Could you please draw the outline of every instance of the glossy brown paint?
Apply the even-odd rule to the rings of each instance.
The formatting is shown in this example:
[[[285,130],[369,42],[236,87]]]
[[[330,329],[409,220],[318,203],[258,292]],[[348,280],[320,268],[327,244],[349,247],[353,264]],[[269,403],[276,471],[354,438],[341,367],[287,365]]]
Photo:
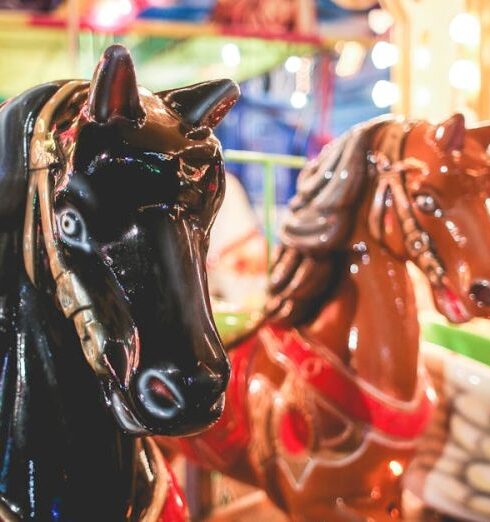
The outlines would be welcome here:
[[[185,451],[197,461],[265,489],[278,506],[298,521],[386,521],[401,518],[400,481],[413,453],[416,438],[429,419],[434,393],[419,363],[419,327],[412,283],[407,272],[406,261],[416,263],[431,283],[435,302],[450,321],[463,321],[475,316],[490,317],[490,305],[484,290],[490,280],[490,165],[486,150],[490,130],[467,131],[459,114],[436,127],[424,122],[399,122],[388,119],[370,123],[334,143],[304,170],[282,234],[282,247],[271,275],[272,287],[268,321],[244,344],[232,351],[232,375],[223,421],[206,433],[181,443]],[[381,411],[388,405],[398,413],[384,427],[371,409],[372,421],[361,418],[363,414],[349,398],[334,399],[336,388],[328,396],[319,391],[324,382],[313,381],[316,372],[333,363],[335,376],[345,375],[370,397],[381,400]],[[306,348],[309,366],[297,366],[286,348],[292,341]],[[379,188],[385,179],[390,189],[380,194]],[[380,216],[381,231],[372,227]],[[387,144],[388,131],[396,136]],[[346,412],[356,409],[357,417]],[[277,323],[284,329],[275,333]]]

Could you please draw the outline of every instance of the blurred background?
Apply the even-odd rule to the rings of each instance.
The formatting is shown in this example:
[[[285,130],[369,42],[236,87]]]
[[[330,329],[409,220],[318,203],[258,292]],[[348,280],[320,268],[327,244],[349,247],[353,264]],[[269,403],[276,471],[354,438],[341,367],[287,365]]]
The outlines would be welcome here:
[[[201,0],[0,0],[0,103],[34,85],[58,78],[90,78],[102,51],[112,43],[122,43],[131,50],[140,84],[155,91],[227,76],[239,82],[243,96],[216,131],[222,143],[229,173],[227,197],[214,229],[208,262],[216,321],[225,340],[245,331],[255,322],[264,298],[268,265],[281,216],[293,192],[299,169],[326,144],[355,124],[388,112],[440,122],[456,111],[463,112],[468,125],[490,117],[490,0]],[[472,321],[471,333],[450,327],[431,308],[431,299],[416,273],[421,311],[430,315],[422,321],[425,339],[448,348],[448,354],[465,353],[469,357],[450,359],[448,374],[457,375],[469,364],[486,362],[473,376],[468,388],[477,390],[487,408],[490,377],[487,354],[490,348],[488,320]],[[238,518],[213,518],[217,520],[285,520],[258,492],[253,493],[214,474],[215,505],[226,505],[247,492],[260,511],[249,510]],[[191,506],[201,500],[195,487],[188,490]],[[490,487],[487,480],[486,508],[490,514]]]
[[[61,78],[89,78],[102,51],[111,42],[123,43],[132,51],[140,83],[155,91],[219,77],[230,77],[240,82],[243,94],[240,101],[218,131],[224,147],[229,149],[312,157],[328,141],[356,123],[391,110],[411,116],[435,120],[444,118],[455,110],[463,111],[470,121],[489,117],[490,99],[486,96],[485,71],[489,66],[490,55],[482,24],[488,24],[490,6],[483,0],[386,0],[380,3],[369,0],[0,0],[0,101],[38,83]],[[261,205],[264,191],[262,165],[229,162],[229,167],[242,181],[254,205]],[[293,191],[297,169],[276,165],[275,203],[283,205]]]

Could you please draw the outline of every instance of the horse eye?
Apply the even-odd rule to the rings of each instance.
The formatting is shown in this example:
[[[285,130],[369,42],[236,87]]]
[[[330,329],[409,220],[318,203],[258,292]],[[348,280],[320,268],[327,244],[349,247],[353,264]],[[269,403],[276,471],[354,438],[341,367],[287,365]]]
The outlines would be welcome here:
[[[70,243],[79,242],[83,241],[85,238],[85,226],[81,217],[74,209],[68,209],[62,211],[59,215],[58,219],[61,236]]]
[[[415,202],[417,206],[422,212],[431,214],[435,212],[440,208],[436,200],[432,195],[426,194],[418,194],[415,198]]]

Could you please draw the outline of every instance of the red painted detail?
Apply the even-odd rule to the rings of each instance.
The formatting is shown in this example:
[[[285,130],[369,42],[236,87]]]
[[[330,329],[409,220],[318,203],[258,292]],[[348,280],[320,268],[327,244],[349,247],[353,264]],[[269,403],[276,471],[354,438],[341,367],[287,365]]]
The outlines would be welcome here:
[[[280,420],[278,429],[281,442],[284,448],[290,453],[294,455],[300,454],[308,448],[310,436],[310,427],[303,413],[296,408],[292,407],[285,411]]]
[[[410,402],[406,401],[384,399],[361,384],[354,374],[349,374],[349,370],[338,367],[328,358],[323,355],[319,355],[296,331],[284,330],[274,327],[268,326],[264,328],[277,339],[277,349],[279,353],[299,375],[302,380],[306,382],[321,395],[333,403],[348,416],[371,425],[380,431],[388,435],[408,439],[412,439],[422,434],[430,419],[434,406],[434,401],[427,395],[427,383],[422,380],[415,400]]]
[[[240,459],[242,453],[247,450],[250,434],[247,412],[248,376],[249,363],[256,344],[255,334],[240,345],[230,353],[232,371],[226,394],[226,399],[224,411],[221,417],[213,427],[199,435],[179,439],[179,445],[186,456],[192,460],[211,467],[227,468]]]
[[[188,507],[183,493],[169,464],[165,460],[165,464],[168,474],[168,486],[167,493],[163,509],[157,522],[185,522],[189,520]]]

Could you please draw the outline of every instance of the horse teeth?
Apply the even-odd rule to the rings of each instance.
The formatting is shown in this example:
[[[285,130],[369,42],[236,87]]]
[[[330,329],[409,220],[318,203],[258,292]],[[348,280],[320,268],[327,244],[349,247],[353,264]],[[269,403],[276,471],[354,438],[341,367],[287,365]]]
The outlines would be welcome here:
[[[477,463],[473,463],[468,466],[466,470],[466,475],[468,483],[473,487],[481,492],[490,493],[490,463],[485,463],[479,462]]]

